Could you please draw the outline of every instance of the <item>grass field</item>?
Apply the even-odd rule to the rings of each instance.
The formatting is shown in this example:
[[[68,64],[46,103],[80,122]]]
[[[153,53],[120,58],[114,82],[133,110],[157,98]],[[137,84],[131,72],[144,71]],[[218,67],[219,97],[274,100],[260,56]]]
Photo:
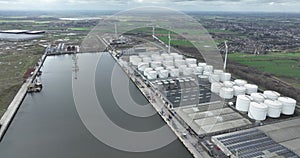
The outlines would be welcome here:
[[[258,69],[265,72],[271,73],[277,76],[282,77],[292,78],[296,79],[300,79],[300,53],[279,53],[281,54],[275,53],[267,55],[258,55],[260,56],[242,54],[238,53],[234,53],[236,54],[231,54],[229,55],[229,59],[240,63],[246,65],[257,68]]]
[[[38,51],[41,53],[35,52],[43,49],[31,48],[32,52],[15,53],[1,54],[0,57],[0,118],[18,91],[23,82],[23,76],[27,69],[34,66],[42,55],[42,52]]]
[[[75,28],[70,28],[70,30],[75,31],[90,31],[93,29],[90,27],[77,27]]]

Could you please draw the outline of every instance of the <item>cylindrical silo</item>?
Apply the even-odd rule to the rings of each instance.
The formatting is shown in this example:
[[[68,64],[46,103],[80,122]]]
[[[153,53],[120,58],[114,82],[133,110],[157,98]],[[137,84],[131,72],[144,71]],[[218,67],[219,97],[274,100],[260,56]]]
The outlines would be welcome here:
[[[215,82],[219,82],[220,80],[220,76],[217,74],[210,74],[210,81],[211,83]]]
[[[247,82],[247,81],[239,79],[235,79],[237,80],[234,80],[235,84],[239,86],[243,86],[248,83]]]
[[[282,111],[282,107],[283,107],[282,103],[276,100],[275,101],[271,100],[265,100],[264,102],[267,106],[268,104],[268,116],[272,118],[279,118]]]
[[[154,61],[150,63],[151,68],[155,68],[154,69],[158,67],[161,67],[162,65],[160,61]]]
[[[179,77],[180,76],[180,72],[179,69],[171,69],[170,72],[170,76],[173,77]]]
[[[225,81],[230,81],[231,79],[231,74],[229,73],[222,73],[220,77],[220,80],[224,82]]]
[[[187,67],[186,65],[181,65],[178,67],[181,73],[183,73]]]
[[[181,65],[186,65],[185,62],[185,60],[174,60],[174,65],[179,68]]]
[[[143,75],[146,76],[147,76],[147,75],[149,71],[153,71],[153,68],[145,68]]]
[[[155,71],[159,72],[157,71],[164,70],[164,67],[157,67],[156,66]]]
[[[147,78],[150,80],[157,79],[157,74],[158,76],[157,71],[149,71],[147,74]]]
[[[226,99],[232,99],[234,95],[234,92],[232,88],[228,88],[225,87],[221,88],[220,93],[220,97]]]
[[[152,62],[152,59],[149,57],[143,57],[142,60],[143,62],[148,63]]]
[[[234,91],[234,95],[236,96],[241,95],[245,95],[246,93],[246,88],[244,87],[237,86],[233,86]]]
[[[193,72],[194,70],[194,74],[202,74],[203,70],[203,67],[194,67],[193,70],[194,68]]]
[[[238,95],[237,98],[236,104],[236,108],[238,111],[247,112],[248,112],[250,104],[250,103],[252,100],[253,99],[249,96],[245,95]]]
[[[251,96],[255,102],[259,103],[263,103],[265,99],[265,96],[261,93],[252,93]]]
[[[211,84],[211,90],[213,93],[220,94],[220,91],[223,86],[223,84],[219,82],[215,82]]]
[[[204,63],[200,63],[202,62],[198,63],[198,66],[203,67],[203,68],[208,64]]]
[[[193,68],[187,67],[186,67],[183,72],[184,77],[185,76],[188,76],[193,74]]]
[[[223,83],[225,87],[230,88],[232,88],[233,87],[235,83],[231,81],[224,81]]]
[[[138,65],[138,69],[139,71],[143,71],[147,68],[149,68],[149,63],[139,63]]]
[[[192,64],[196,64],[197,66],[197,59],[193,58],[186,58],[186,63],[187,65]]]
[[[209,72],[213,72],[213,66],[211,65],[207,65],[204,67],[204,71]]]
[[[296,103],[297,103],[296,100],[288,97],[279,97],[278,100],[279,101],[283,104],[282,113],[282,114],[289,115],[293,115],[295,111]]]
[[[160,78],[164,79],[169,77],[169,71],[167,70],[160,70],[158,74],[159,78]]]
[[[162,62],[164,64],[162,65],[166,67],[167,66],[174,66],[174,62],[171,60],[166,60]]]
[[[269,90],[265,90],[267,91],[264,91],[264,94],[268,99],[273,100],[277,100],[280,96],[280,94],[278,92]]]
[[[263,121],[267,119],[266,118],[268,110],[268,106],[266,104],[262,103],[251,102],[249,108],[248,116],[252,119],[259,121]]]
[[[258,86],[253,84],[245,84],[244,86],[246,89],[246,94],[250,94],[249,95],[253,93],[257,93],[258,89]]]

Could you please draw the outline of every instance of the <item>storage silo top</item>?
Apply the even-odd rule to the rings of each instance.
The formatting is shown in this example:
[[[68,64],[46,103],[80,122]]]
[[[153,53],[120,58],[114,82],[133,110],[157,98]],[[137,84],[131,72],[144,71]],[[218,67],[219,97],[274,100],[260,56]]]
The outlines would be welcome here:
[[[247,88],[256,88],[254,89],[258,88],[258,86],[253,84],[245,84],[244,86]]]
[[[263,99],[265,99],[265,96],[261,93],[252,93],[251,96],[252,97]]]
[[[283,106],[281,102],[277,101],[269,100],[265,100],[265,102],[264,103],[268,105],[270,107],[277,108],[281,108]]]
[[[251,106],[258,109],[263,109],[264,110],[268,109],[268,106],[266,104],[262,103],[251,102],[250,105]]]
[[[267,90],[265,91],[264,92],[265,95],[278,96],[279,98],[280,95],[281,94],[275,91],[269,90]]]
[[[296,100],[288,97],[279,97],[278,99],[279,101],[291,104],[296,104],[297,103]]]
[[[253,98],[247,95],[238,95],[237,98],[242,100],[251,101],[253,100]]]

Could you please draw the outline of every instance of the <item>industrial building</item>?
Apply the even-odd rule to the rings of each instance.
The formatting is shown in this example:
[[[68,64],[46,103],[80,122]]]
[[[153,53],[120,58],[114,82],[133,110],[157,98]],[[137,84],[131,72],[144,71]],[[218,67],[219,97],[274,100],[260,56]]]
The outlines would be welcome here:
[[[273,140],[272,136],[268,137],[268,126],[262,126],[286,120],[292,119],[299,115],[296,109],[296,101],[291,98],[282,96],[277,92],[270,90],[263,91],[259,90],[258,86],[241,79],[233,79],[230,73],[227,73],[222,70],[214,69],[214,67],[206,63],[198,62],[197,59],[189,58],[177,53],[168,53],[161,51],[148,51],[136,52],[133,50],[126,50],[129,52],[123,51],[119,61],[120,65],[127,70],[128,67],[134,71],[133,75],[142,79],[149,87],[153,91],[149,95],[157,94],[169,110],[173,111],[174,115],[181,123],[185,127],[190,131],[192,135],[196,135],[201,143],[203,137],[208,138],[228,156],[247,157],[273,156],[292,157],[297,157],[299,148],[296,148],[297,152],[295,154],[287,144],[294,144],[295,139],[291,142],[278,140]],[[299,131],[298,127],[290,127],[293,132]],[[300,140],[298,134],[293,136]],[[249,130],[252,135],[249,137]],[[263,129],[258,129],[261,125]],[[256,138],[253,142],[251,138]],[[272,134],[276,131],[270,131]]]

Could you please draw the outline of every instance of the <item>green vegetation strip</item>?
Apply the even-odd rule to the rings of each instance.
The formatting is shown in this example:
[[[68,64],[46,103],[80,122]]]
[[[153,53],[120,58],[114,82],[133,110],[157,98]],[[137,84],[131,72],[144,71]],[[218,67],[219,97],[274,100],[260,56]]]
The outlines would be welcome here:
[[[265,55],[257,55],[259,56],[253,55],[249,55],[237,53],[229,55],[229,59],[248,66],[254,67],[262,71],[274,74],[275,75],[282,77],[286,77],[299,79],[300,77],[300,53],[276,53]]]

